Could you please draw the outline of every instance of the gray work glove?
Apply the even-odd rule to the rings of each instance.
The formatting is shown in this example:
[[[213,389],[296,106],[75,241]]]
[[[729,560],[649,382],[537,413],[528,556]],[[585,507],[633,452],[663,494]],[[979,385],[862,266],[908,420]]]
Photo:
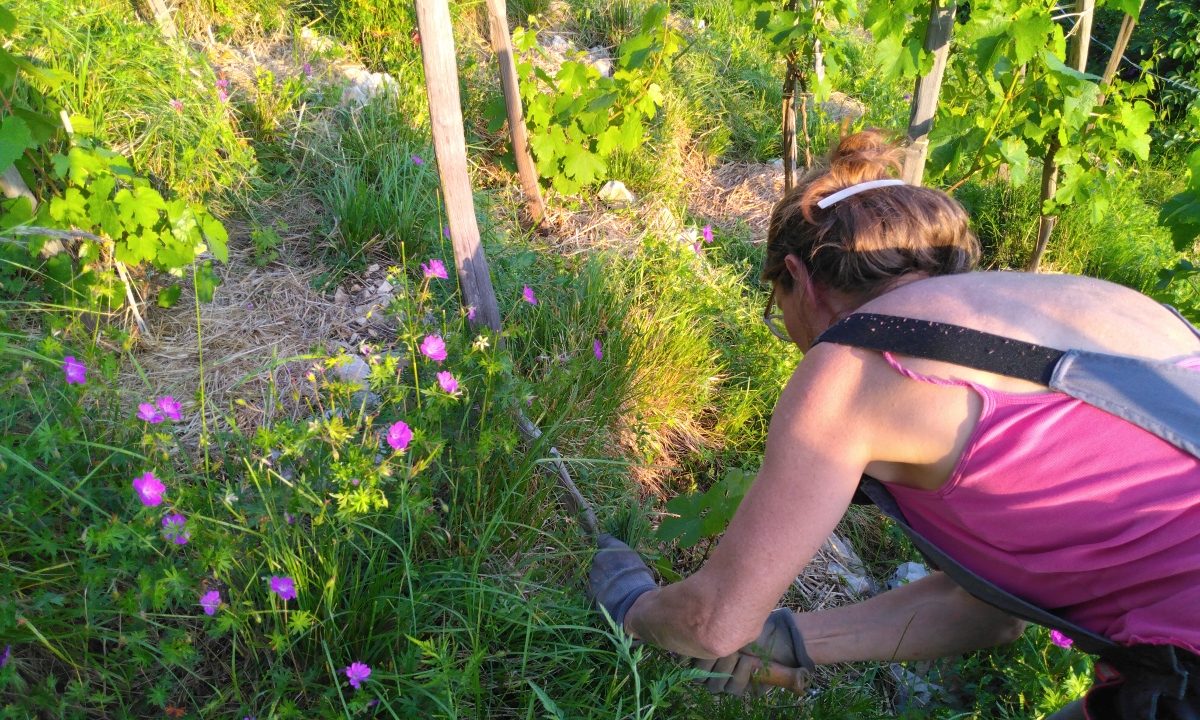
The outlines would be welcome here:
[[[649,590],[655,589],[656,584],[650,570],[640,556],[627,545],[609,534],[605,533],[598,538],[598,550],[594,556],[589,576],[589,596],[598,607],[603,607],[619,627],[623,627],[626,614],[636,599]]]
[[[769,615],[758,638],[733,654],[713,660],[695,659],[693,667],[715,673],[727,674],[729,677],[715,677],[703,681],[709,691],[715,694],[726,693],[741,696],[749,689],[754,696],[762,695],[769,687],[752,681],[752,674],[766,662],[774,662],[789,668],[799,669],[800,674],[804,675],[815,670],[815,666],[806,651],[803,640],[791,611],[786,608],[778,608]],[[794,691],[799,683],[793,679],[791,685]]]

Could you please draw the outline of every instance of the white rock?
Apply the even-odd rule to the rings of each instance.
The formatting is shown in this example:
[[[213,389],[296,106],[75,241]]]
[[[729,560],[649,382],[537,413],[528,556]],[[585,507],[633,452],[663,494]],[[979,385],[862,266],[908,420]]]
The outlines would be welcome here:
[[[589,49],[587,56],[587,63],[597,70],[603,77],[611,77],[613,72],[613,64],[610,53],[606,48],[600,46]]]
[[[867,575],[864,564],[849,543],[835,533],[827,541],[825,548],[832,557],[827,567],[829,572],[839,578],[849,591],[858,596],[867,597],[874,595],[877,589],[873,580]]]
[[[615,180],[610,180],[604,184],[598,194],[598,198],[611,206],[631,204],[634,200],[634,195],[628,189],[623,182]]]
[[[393,287],[386,279],[380,283],[376,290],[378,294],[383,295],[387,295],[391,293],[393,289]]]
[[[923,564],[915,562],[907,562],[899,565],[888,582],[888,587],[892,589],[912,582],[928,575],[929,571]]]

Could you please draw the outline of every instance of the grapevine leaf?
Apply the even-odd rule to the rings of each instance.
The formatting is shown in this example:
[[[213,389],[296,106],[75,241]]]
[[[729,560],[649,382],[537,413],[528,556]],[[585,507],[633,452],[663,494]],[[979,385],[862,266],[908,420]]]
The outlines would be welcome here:
[[[621,44],[619,53],[621,67],[628,70],[640,69],[645,63],[653,50],[653,39],[647,35],[640,34],[632,37]]]
[[[27,149],[36,147],[28,125],[23,119],[14,115],[9,115],[0,126],[0,170],[7,168],[23,155]]]
[[[1170,231],[1175,251],[1182,251],[1190,250],[1200,237],[1200,187],[1197,187],[1197,179],[1200,175],[1193,167],[1192,182],[1186,190],[1173,196],[1162,205],[1157,221]],[[1191,160],[1193,164],[1200,164],[1200,149],[1192,153]]]
[[[596,151],[600,156],[608,156],[621,145],[621,130],[620,126],[610,126],[605,130],[597,137]]]
[[[11,11],[0,5],[0,32],[7,33],[11,33],[16,30],[17,23],[15,15]]]
[[[1142,4],[1142,0],[1110,0],[1111,6],[1135,18],[1139,15]]]
[[[228,234],[222,223],[214,217],[206,213],[202,213],[200,225],[202,232],[212,252],[213,256],[222,262],[228,262]]]
[[[1037,56],[1039,52],[1046,47],[1048,35],[1052,32],[1054,24],[1047,13],[1041,7],[1027,7],[1019,14],[1024,16],[1017,18],[1010,27],[1010,34],[1014,43],[1014,62],[1018,65],[1025,64]]]
[[[117,260],[132,265],[137,265],[145,261],[152,260],[158,255],[159,235],[154,230],[144,229],[141,233],[131,232],[127,234],[122,242],[117,242],[115,246],[115,255]]]
[[[174,306],[180,297],[181,293],[181,287],[177,284],[173,284],[159,291],[156,298],[158,307],[169,308]]]
[[[1021,185],[1027,177],[1029,172],[1030,159],[1025,143],[1018,137],[1007,137],[1000,144],[1000,152],[1005,161],[1009,165],[1011,182],[1015,185]]]
[[[202,302],[211,302],[216,288],[223,283],[213,270],[212,261],[207,261],[195,268],[195,281],[194,285],[197,296]]]
[[[591,184],[598,177],[607,171],[607,167],[602,158],[581,146],[575,146],[569,150],[564,163],[564,169],[566,174],[582,185]]]
[[[1081,83],[1090,81],[1097,82],[1101,80],[1100,77],[1087,73],[1081,72],[1067,65],[1049,50],[1045,50],[1042,54],[1043,59],[1051,73],[1062,79]]]
[[[620,128],[620,140],[622,149],[632,152],[640,146],[644,137],[644,128],[640,119],[636,116],[629,116],[622,124]]]

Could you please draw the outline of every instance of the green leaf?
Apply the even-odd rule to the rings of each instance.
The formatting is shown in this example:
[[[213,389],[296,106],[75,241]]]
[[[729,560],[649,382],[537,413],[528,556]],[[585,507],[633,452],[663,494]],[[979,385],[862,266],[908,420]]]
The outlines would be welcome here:
[[[1018,17],[1009,28],[1009,33],[1014,43],[1014,55],[1013,60],[1016,65],[1023,65],[1037,56],[1039,52],[1046,48],[1048,36],[1053,32],[1054,24],[1049,15],[1042,6],[1027,6],[1018,13]]]
[[[0,5],[0,31],[7,34],[15,31],[17,24],[16,16],[2,5]]]
[[[119,242],[115,242],[115,256],[118,261],[131,265],[138,265],[146,261],[152,260],[158,255],[159,245],[159,234],[152,229],[144,229],[140,232],[130,232]]]
[[[633,115],[626,118],[620,127],[620,142],[621,148],[629,152],[633,152],[643,143],[644,137],[644,127],[642,121],[637,116]]]
[[[1027,177],[1029,172],[1030,158],[1024,141],[1016,137],[1006,137],[999,145],[1001,155],[1009,166],[1011,182],[1015,185],[1021,185]]]
[[[221,285],[221,280],[216,275],[213,270],[212,261],[207,261],[201,265],[196,266],[195,271],[195,282],[194,284],[197,296],[202,302],[211,302],[214,296],[215,289]]]
[[[179,284],[174,284],[160,290],[157,295],[157,306],[164,308],[169,308],[175,306],[181,295],[181,288]]]
[[[621,146],[621,134],[619,126],[610,126],[597,137],[596,152],[602,156],[608,156]]]
[[[206,212],[202,213],[200,227],[214,257],[223,262],[228,262],[228,233],[221,222]]]
[[[1161,206],[1158,222],[1170,231],[1174,248],[1179,252],[1191,250],[1200,238],[1200,191],[1189,189],[1170,198]]]
[[[607,171],[607,166],[600,156],[591,152],[582,146],[577,146],[568,151],[564,163],[564,172],[581,185],[589,185]]]
[[[10,115],[4,119],[0,127],[0,172],[7,168],[23,155],[26,150],[35,147],[34,141],[28,125],[23,119],[14,115]]]

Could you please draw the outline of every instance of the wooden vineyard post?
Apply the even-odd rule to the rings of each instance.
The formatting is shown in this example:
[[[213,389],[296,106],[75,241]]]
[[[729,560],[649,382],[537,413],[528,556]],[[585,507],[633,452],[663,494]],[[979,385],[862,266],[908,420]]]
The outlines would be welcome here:
[[[476,307],[476,324],[481,323],[499,333],[501,326],[498,305],[480,239],[469,176],[452,26],[447,0],[415,0],[431,120],[431,129],[442,191],[448,219],[457,270],[466,305]]]
[[[1094,10],[1094,0],[1076,0],[1077,24],[1068,44],[1068,64],[1080,72],[1085,72]],[[1049,140],[1044,161],[1040,198],[1041,207],[1057,193],[1058,167],[1056,156],[1060,147],[1057,133]],[[1034,272],[1038,270],[1049,240],[1057,221],[1057,215],[1047,215],[1043,212],[1040,216],[1036,244],[1027,266],[1027,271]]]
[[[508,26],[505,0],[487,0],[491,41],[498,63],[509,128],[512,151],[525,197],[526,209],[534,225],[540,225],[545,213],[544,203],[540,191],[539,178],[528,145],[527,132],[519,90],[510,32]]]
[[[932,53],[935,62],[929,72],[917,80],[913,95],[907,136],[909,141],[905,151],[902,173],[903,179],[910,185],[921,185],[928,152],[928,136],[932,126],[948,57],[956,10],[956,0],[931,0],[930,19],[926,34],[924,46],[926,51]]]
[[[1101,83],[1101,96],[1097,102],[1098,106],[1104,102],[1104,93],[1112,82],[1120,65],[1120,61],[1131,38],[1134,27],[1137,22],[1141,9],[1144,4],[1144,0],[1139,3],[1137,14],[1129,14],[1125,15],[1110,57],[1104,71]]]

